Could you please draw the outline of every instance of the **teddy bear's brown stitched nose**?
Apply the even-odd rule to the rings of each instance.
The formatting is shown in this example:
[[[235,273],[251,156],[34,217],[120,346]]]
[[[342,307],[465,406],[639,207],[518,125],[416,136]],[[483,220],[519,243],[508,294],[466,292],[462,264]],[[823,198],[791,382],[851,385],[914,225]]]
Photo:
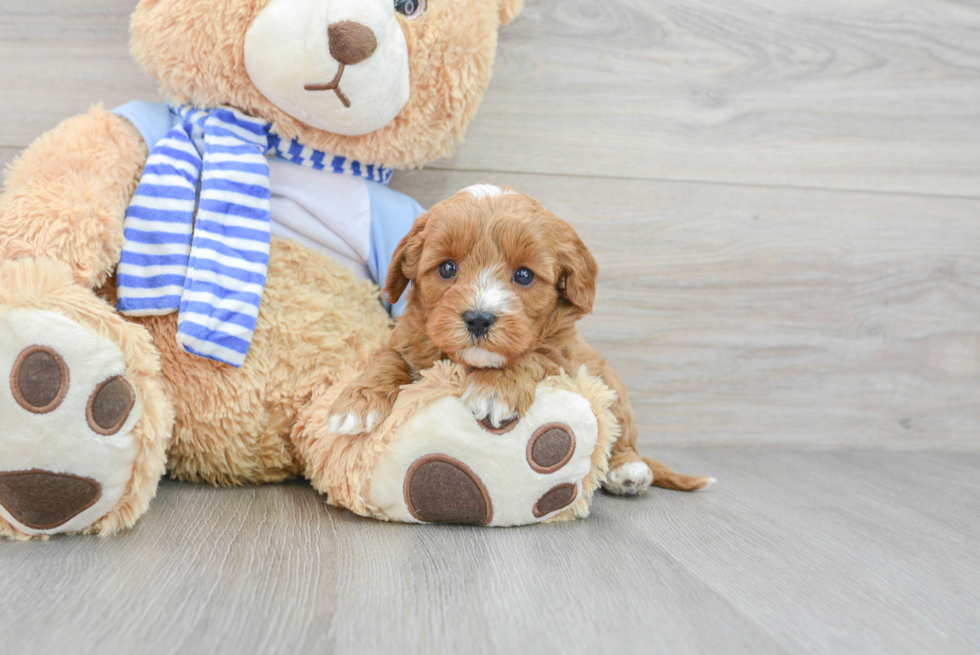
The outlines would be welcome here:
[[[352,21],[341,21],[328,26],[329,49],[331,56],[340,63],[346,65],[354,65],[370,57],[377,48],[377,39],[371,29],[359,23]]]

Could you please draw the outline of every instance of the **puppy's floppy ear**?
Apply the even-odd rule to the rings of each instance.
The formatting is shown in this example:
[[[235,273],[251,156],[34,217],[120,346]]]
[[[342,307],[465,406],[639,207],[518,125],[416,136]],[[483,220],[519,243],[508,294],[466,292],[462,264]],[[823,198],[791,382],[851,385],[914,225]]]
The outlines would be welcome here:
[[[520,14],[523,6],[523,0],[500,0],[500,25],[505,26]]]
[[[423,233],[429,214],[425,213],[418,217],[407,235],[400,241],[393,254],[387,275],[384,291],[389,302],[393,304],[398,301],[410,282],[414,280],[417,273],[418,262],[424,242]]]
[[[569,224],[559,220],[562,226],[557,255],[559,274],[557,285],[560,297],[584,314],[591,313],[596,292],[596,281],[598,273],[598,266],[593,256],[575,231]]]

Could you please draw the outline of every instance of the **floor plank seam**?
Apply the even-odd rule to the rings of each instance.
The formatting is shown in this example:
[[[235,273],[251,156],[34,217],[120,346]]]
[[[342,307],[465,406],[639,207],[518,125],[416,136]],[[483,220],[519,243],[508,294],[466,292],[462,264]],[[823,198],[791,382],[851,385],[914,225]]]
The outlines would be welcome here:
[[[623,181],[634,182],[647,182],[665,184],[686,184],[730,187],[747,189],[804,191],[811,192],[828,192],[846,194],[864,194],[878,196],[894,196],[930,199],[944,199],[980,201],[980,195],[937,194],[902,191],[837,187],[829,187],[794,185],[755,184],[738,182],[676,178],[625,176],[619,176],[596,174],[581,174],[554,172],[524,171],[498,169],[460,168],[429,165],[421,169],[449,173],[509,174],[541,177]]]

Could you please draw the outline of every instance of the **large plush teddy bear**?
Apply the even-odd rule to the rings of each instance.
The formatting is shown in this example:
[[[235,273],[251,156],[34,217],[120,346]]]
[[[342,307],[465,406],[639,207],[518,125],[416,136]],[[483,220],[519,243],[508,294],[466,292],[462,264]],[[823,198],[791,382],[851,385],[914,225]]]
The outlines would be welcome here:
[[[393,319],[377,293],[393,249],[422,209],[411,199],[385,187],[393,168],[416,167],[449,153],[472,118],[490,78],[498,28],[518,14],[520,0],[141,0],[132,18],[132,53],[158,82],[169,104],[132,103],[110,112],[100,107],[66,121],[31,145],[8,172],[0,213],[0,534],[17,538],[72,532],[108,534],[131,525],[145,511],[165,470],[182,480],[224,485],[273,482],[304,474],[330,501],[367,516],[398,520],[511,525],[585,515],[592,491],[602,482],[617,428],[607,409],[614,395],[596,379],[577,371],[543,381],[531,411],[510,431],[476,420],[460,400],[463,371],[442,361],[402,393],[391,416],[369,436],[334,436],[324,427],[333,388],[389,335]]]

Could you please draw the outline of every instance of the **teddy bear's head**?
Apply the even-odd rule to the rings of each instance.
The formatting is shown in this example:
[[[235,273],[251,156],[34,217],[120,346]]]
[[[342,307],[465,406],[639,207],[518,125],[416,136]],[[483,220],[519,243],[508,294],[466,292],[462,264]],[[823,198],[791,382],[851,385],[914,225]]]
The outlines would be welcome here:
[[[499,27],[516,17],[523,0],[141,0],[131,20],[133,57],[158,81],[169,100],[201,107],[231,106],[271,122],[276,133],[318,150],[391,167],[414,167],[450,153],[475,113],[491,75]]]

